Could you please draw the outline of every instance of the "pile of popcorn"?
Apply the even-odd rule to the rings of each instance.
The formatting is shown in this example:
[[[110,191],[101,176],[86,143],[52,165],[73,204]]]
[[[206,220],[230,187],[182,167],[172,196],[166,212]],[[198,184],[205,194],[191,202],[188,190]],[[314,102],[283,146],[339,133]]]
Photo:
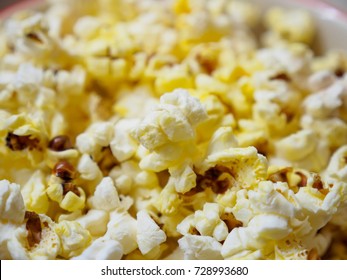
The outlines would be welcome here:
[[[39,10],[20,10],[0,24],[0,259],[347,259],[347,74],[347,56],[340,51],[330,51],[322,55],[315,54],[312,48],[316,33],[314,20],[309,13],[301,10],[289,11],[274,7],[261,17],[259,9],[248,1],[220,0],[50,0]],[[261,23],[266,27],[264,33],[257,30]]]

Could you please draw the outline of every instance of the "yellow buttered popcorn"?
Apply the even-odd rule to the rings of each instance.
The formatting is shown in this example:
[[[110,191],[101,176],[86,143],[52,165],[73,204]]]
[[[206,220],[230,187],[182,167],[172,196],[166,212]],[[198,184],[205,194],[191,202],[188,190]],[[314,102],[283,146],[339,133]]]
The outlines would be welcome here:
[[[91,237],[89,232],[81,226],[78,222],[72,221],[62,221],[56,225],[55,230],[61,241],[61,251],[60,255],[65,258],[70,258],[76,256],[83,252],[85,248],[87,248],[91,241]]]
[[[0,32],[0,259],[103,259],[107,260],[190,259],[347,259],[346,235],[347,183],[347,57],[343,52],[330,50],[316,54],[316,37],[321,36],[309,11],[270,6],[263,14],[254,1],[224,0],[144,0],[140,1],[116,0],[50,0],[39,10],[21,10],[1,21]]]
[[[47,193],[47,187],[43,173],[37,170],[32,176],[26,184],[22,187],[22,193],[27,210],[43,214],[47,213],[49,207],[49,203]]]

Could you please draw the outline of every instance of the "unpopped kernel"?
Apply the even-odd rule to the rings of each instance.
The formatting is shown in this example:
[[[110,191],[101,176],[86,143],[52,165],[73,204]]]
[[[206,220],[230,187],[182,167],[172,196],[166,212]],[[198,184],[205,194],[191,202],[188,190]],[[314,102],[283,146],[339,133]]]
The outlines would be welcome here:
[[[319,36],[314,19],[307,11],[272,7],[262,16],[257,6],[242,0],[144,0],[140,1],[106,0],[48,1],[43,9],[18,11],[0,24],[0,259],[308,259],[347,259],[347,216],[347,55],[334,50],[318,55],[313,50],[314,37]],[[263,23],[266,30],[260,34],[257,26]]]

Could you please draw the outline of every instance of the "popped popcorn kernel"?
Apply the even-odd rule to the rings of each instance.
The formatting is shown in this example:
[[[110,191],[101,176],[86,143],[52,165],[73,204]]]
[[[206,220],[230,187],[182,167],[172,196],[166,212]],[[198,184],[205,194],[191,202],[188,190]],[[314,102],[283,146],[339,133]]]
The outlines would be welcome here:
[[[89,233],[86,229],[83,229],[81,225],[77,222],[71,221],[62,221],[55,226],[55,230],[61,241],[61,250],[60,255],[65,258],[70,258],[78,255],[84,251],[87,246],[91,243],[91,237]]]
[[[166,235],[153,220],[147,212],[142,210],[137,213],[137,240],[139,248],[142,254],[145,254],[153,250],[157,246],[166,241]]]

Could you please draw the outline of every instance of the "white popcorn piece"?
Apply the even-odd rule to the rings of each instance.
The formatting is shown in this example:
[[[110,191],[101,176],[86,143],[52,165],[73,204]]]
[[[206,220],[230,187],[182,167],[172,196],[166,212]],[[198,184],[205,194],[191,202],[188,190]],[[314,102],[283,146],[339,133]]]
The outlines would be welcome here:
[[[140,167],[157,171],[161,171],[180,160],[181,155],[186,152],[191,154],[194,150],[192,147],[195,136],[195,127],[200,123],[207,119],[207,114],[201,103],[196,98],[189,95],[183,88],[166,94],[161,97],[161,101],[157,110],[153,112],[144,119],[136,130],[135,135],[138,141],[151,152],[140,163]]]
[[[293,162],[297,167],[304,168],[308,169],[312,171],[321,171],[327,164],[329,159],[330,153],[328,147],[327,142],[323,141],[319,141],[316,133],[310,129],[304,129],[306,130],[301,130],[294,134],[282,139],[276,143],[276,151],[277,155],[285,159]]]
[[[77,171],[79,172],[82,179],[90,181],[97,180],[101,180],[102,176],[102,173],[99,167],[96,162],[92,160],[90,156],[87,154],[83,154],[80,159],[77,166]]]
[[[113,133],[113,128],[112,123],[108,122],[98,122],[92,124],[87,130],[87,131],[77,136],[76,143],[77,147],[81,153],[85,153],[87,154],[94,155],[100,152],[101,148],[109,145],[112,139]]]
[[[91,242],[91,237],[88,231],[81,226],[78,222],[72,221],[62,221],[56,225],[55,228],[56,233],[59,237],[61,241],[61,250],[60,255],[64,258],[69,258],[80,255],[89,245]]]
[[[107,226],[107,231],[104,237],[110,239],[118,241],[122,246],[124,254],[128,254],[133,251],[138,247],[137,242],[137,222],[129,213],[125,212],[121,212],[113,211],[110,215],[110,220]]]
[[[92,236],[102,236],[106,233],[107,229],[107,225],[109,221],[109,215],[106,211],[102,210],[90,209],[85,215],[78,217],[74,220],[80,224],[83,228],[87,229]]]
[[[162,243],[166,241],[166,236],[165,232],[161,230],[155,222],[145,210],[142,210],[137,213],[137,242],[140,250],[142,254],[146,254]]]
[[[238,144],[231,127],[219,127],[215,132],[211,138],[208,148],[207,153],[209,155],[211,155],[215,153],[221,152],[233,147],[238,147]]]
[[[346,143],[347,135],[347,125],[344,121],[340,119],[335,117],[324,119],[318,119],[309,115],[305,115],[300,119],[301,126],[305,129],[311,129],[315,131],[322,139],[322,140],[327,142],[330,148],[334,150],[342,146]]]
[[[14,81],[15,89],[19,91],[21,94],[25,96],[31,94],[35,94],[39,89],[41,82],[42,84],[43,78],[43,72],[41,69],[37,68],[32,65],[28,63],[26,64],[22,64],[19,68]]]
[[[189,191],[196,186],[196,178],[197,178],[196,174],[191,167],[191,165],[187,163],[177,166],[169,168],[169,172],[171,176],[173,184],[175,185],[175,188],[178,193],[184,193]]]
[[[332,178],[343,181],[347,180],[347,164],[345,161],[345,159],[347,155],[347,145],[340,147],[332,156],[330,160],[329,164],[325,171],[325,175]]]
[[[290,190],[287,197],[280,191],[280,183],[273,183],[269,181],[264,181],[259,183],[257,191],[250,190],[248,193],[249,202],[251,203],[251,208],[254,213],[269,213],[267,214],[276,213],[284,217],[289,218],[294,218],[297,211],[296,207],[299,203],[295,201],[294,193]],[[239,212],[234,212],[237,217]],[[284,187],[287,189],[287,186]]]
[[[276,214],[264,214],[260,215],[257,215],[249,222],[248,227],[255,231],[260,238],[265,238],[271,240],[279,240],[283,238],[291,233],[291,229],[288,225],[288,221],[287,219]]]
[[[65,95],[69,94],[70,95],[79,95],[83,94],[84,88],[86,84],[86,74],[85,70],[81,67],[78,66],[73,68],[70,72],[62,70],[58,72],[56,79],[57,88],[57,92],[59,93],[63,93]]]
[[[270,9],[267,13],[266,17],[266,21],[269,28],[284,39],[293,42],[311,43],[314,36],[315,30],[314,22],[312,17],[307,11],[301,10],[289,10],[281,8],[275,7]]]
[[[106,177],[102,179],[102,180],[96,188],[93,196],[89,198],[88,203],[93,208],[100,210],[108,211],[109,212],[120,207],[120,202],[117,190],[111,177]]]
[[[115,124],[114,131],[114,136],[110,144],[110,147],[113,154],[118,161],[122,162],[131,158],[135,153],[138,147],[138,145],[131,135],[132,130],[134,130],[138,125],[140,121],[137,119],[122,119]]]
[[[102,22],[98,18],[90,16],[84,16],[86,17],[82,17],[75,23],[74,28],[74,33],[81,38],[88,39],[93,37],[98,31],[102,24]]]
[[[181,111],[177,111],[177,107],[171,106],[161,106],[165,108],[161,113],[158,119],[159,125],[170,141],[174,142],[187,141],[191,140],[194,136],[194,132],[192,128],[185,115]]]
[[[13,237],[15,233],[17,229],[18,231],[18,225],[5,222],[4,224],[1,220],[0,225],[0,257],[3,261],[4,260],[12,259],[11,252],[9,251],[8,244],[10,239],[13,238]],[[13,251],[13,249],[10,250]]]
[[[246,250],[250,253],[249,250],[253,251],[257,250],[257,248],[261,247],[262,243],[261,240],[257,239],[257,236],[252,234],[252,230],[248,228],[236,228],[230,232],[221,249],[221,255],[225,258],[229,258]]]
[[[48,197],[46,193],[46,188],[47,188],[45,180],[44,175],[41,171],[36,171],[31,177],[28,182],[24,185],[22,189],[22,193],[25,204],[28,211],[32,211],[38,213],[45,213],[48,211],[49,205]]]
[[[229,232],[226,224],[221,218],[224,211],[221,206],[216,203],[205,203],[203,209],[204,210],[197,210],[194,214],[187,217],[177,226],[177,231],[184,235],[189,234],[194,227],[201,235],[214,237],[217,241],[221,241],[225,240]]]
[[[34,214],[35,217],[34,220],[29,219],[26,223],[26,227],[22,226],[17,228],[13,233],[11,237],[8,241],[7,247],[12,259],[34,259],[39,260],[56,259],[61,249],[61,244],[60,239],[57,234],[55,230],[55,224],[48,216],[41,214],[40,215]],[[39,229],[37,223],[40,223]],[[33,226],[29,225],[33,222]]]
[[[314,91],[318,91],[328,87],[332,85],[336,80],[336,78],[333,74],[333,73],[327,70],[322,70],[315,73],[310,76],[308,82],[311,90],[312,89]]]
[[[168,141],[168,139],[162,130],[159,125],[159,120],[161,113],[160,111],[154,111],[149,115],[145,117],[136,130],[136,137],[143,146],[150,150],[152,150],[164,144]]]
[[[25,209],[23,198],[20,191],[20,186],[14,183],[10,183],[9,181],[5,180],[0,180],[0,212],[1,222],[8,222],[17,224],[21,224],[24,221]]]
[[[214,238],[207,236],[186,235],[179,239],[178,241],[180,248],[184,254],[184,259],[197,260],[218,260],[223,259],[221,254],[222,244],[215,240]]]
[[[345,90],[344,86],[340,83],[335,82],[329,87],[318,92],[314,94],[309,95],[304,101],[303,105],[306,113],[316,118],[322,118],[331,117],[343,104],[342,96],[345,95]]]
[[[121,245],[118,241],[101,237],[93,241],[90,246],[85,249],[82,254],[76,257],[73,257],[72,260],[119,260],[122,258],[123,254],[123,249]]]
[[[174,183],[172,178],[169,178],[169,180],[167,184],[161,192],[159,198],[157,201],[156,206],[162,213],[170,215],[177,213],[179,208],[182,203],[182,201],[180,197],[176,191]]]
[[[160,107],[164,109],[169,107],[165,105],[171,105],[177,108],[182,111],[182,112],[187,118],[192,126],[195,126],[207,118],[206,110],[203,107],[197,98],[191,97],[188,92],[181,89],[176,89],[172,93],[163,95],[160,99]]]
[[[313,228],[318,230],[327,224],[327,223],[337,211],[342,199],[347,193],[347,187],[345,184],[337,183],[329,190],[328,194],[324,195],[317,189],[313,187],[306,187],[300,188],[297,194],[295,195],[301,206],[305,212],[306,216],[309,218],[310,224]]]
[[[308,62],[311,58],[311,54],[308,50],[297,54],[293,51],[291,51],[283,47],[277,47],[275,48],[270,48],[264,49],[257,51],[256,55],[258,60],[267,68],[265,69],[270,69],[279,73],[283,72],[290,74],[298,74],[304,71],[308,67]]]

